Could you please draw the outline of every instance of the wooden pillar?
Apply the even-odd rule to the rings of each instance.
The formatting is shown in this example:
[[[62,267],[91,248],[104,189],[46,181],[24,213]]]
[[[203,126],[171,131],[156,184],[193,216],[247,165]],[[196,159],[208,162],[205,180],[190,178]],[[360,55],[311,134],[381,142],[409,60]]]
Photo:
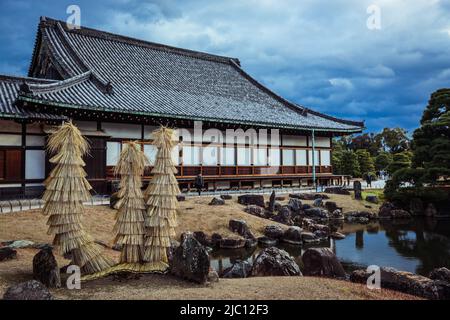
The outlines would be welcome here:
[[[317,191],[316,174],[315,157],[315,131],[313,128],[312,133],[312,172],[313,186]]]
[[[21,186],[21,190],[22,196],[25,196],[26,190],[26,139],[26,135],[27,129],[26,122],[22,122],[21,125],[21,154],[22,152],[21,159],[21,181],[22,179]]]

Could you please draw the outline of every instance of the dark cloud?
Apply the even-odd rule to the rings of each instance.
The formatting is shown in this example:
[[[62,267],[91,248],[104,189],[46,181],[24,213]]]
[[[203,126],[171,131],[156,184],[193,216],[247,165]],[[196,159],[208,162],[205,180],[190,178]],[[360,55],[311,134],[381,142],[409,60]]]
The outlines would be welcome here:
[[[448,1],[430,0],[338,0],[332,1],[298,0],[194,1],[159,0],[151,1],[125,0],[99,1],[39,1],[1,0],[0,5],[1,12],[0,29],[0,73],[25,73],[29,62],[38,18],[41,14],[65,20],[67,5],[80,4],[82,11],[82,23],[89,26],[161,43],[240,58],[244,67],[259,80],[290,100],[333,115],[354,119],[366,119],[369,130],[378,130],[386,126],[402,126],[410,130],[416,127],[431,92],[439,88],[450,86],[450,6]],[[372,4],[378,5],[381,11],[381,30],[369,30],[366,25],[368,15],[365,9]]]

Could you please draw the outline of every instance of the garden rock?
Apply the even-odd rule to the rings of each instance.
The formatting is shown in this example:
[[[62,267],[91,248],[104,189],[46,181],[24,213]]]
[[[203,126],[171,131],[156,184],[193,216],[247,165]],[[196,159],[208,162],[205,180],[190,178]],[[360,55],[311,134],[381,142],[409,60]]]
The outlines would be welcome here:
[[[380,203],[379,202],[379,200],[377,196],[373,195],[368,195],[365,200],[368,202],[376,204]]]
[[[407,211],[402,209],[397,209],[395,210],[391,210],[391,215],[392,219],[408,219],[412,218],[411,214]]]
[[[235,232],[247,239],[255,239],[254,235],[253,234],[250,230],[245,220],[230,219],[229,224],[229,229],[233,232]]]
[[[259,244],[263,246],[276,246],[278,242],[278,240],[276,239],[270,238],[266,236],[262,236],[257,239]]]
[[[440,280],[435,280],[419,275],[414,274],[409,272],[399,271],[393,268],[382,268],[380,269],[381,283],[381,287],[425,298],[435,300],[446,300],[450,299],[450,284]],[[355,270],[350,276],[350,281],[360,283],[366,283],[368,278],[371,274],[363,270]]]
[[[232,200],[232,195],[221,195],[220,198],[224,200]]]
[[[302,243],[302,230],[301,228],[296,226],[291,226],[293,227],[290,227],[285,231],[282,239],[283,241],[284,242],[295,245],[301,245]]]
[[[260,252],[255,261],[251,271],[251,276],[298,276],[302,275],[299,267],[295,261],[286,251],[279,249],[275,247],[267,248]]]
[[[58,267],[57,262],[53,254],[51,247],[43,249],[36,254],[33,259],[33,279],[39,281],[49,288],[60,288],[61,286],[60,271]]]
[[[296,215],[300,214],[302,209],[302,203],[299,199],[291,198],[289,201],[288,206],[292,213],[293,213]]]
[[[238,196],[238,203],[244,205],[256,205],[263,208],[265,207],[264,195],[252,195],[248,194],[250,195],[244,195]]]
[[[255,205],[249,205],[243,210],[246,212],[252,215],[259,217],[265,217],[265,209],[262,207]]]
[[[329,212],[333,212],[340,209],[338,207],[336,203],[337,202],[332,201],[328,201],[326,202],[325,202],[324,206]]]
[[[0,262],[17,258],[17,251],[9,247],[4,247],[0,248]]]
[[[251,272],[252,268],[252,266],[249,262],[245,261],[239,261],[235,263],[230,267],[224,270],[223,274],[223,278],[245,278],[249,276]]]
[[[274,225],[269,225],[264,228],[264,235],[272,239],[279,239],[283,236],[284,232],[282,228],[280,226]]]
[[[41,283],[35,280],[31,280],[8,288],[5,293],[3,297],[4,300],[53,300],[53,297],[47,288]]]
[[[34,244],[34,242],[27,240],[16,240],[7,246],[13,249],[20,249],[32,247]]]
[[[310,276],[319,276],[335,278],[345,278],[345,272],[341,264],[331,249],[327,248],[312,248],[305,251],[302,257],[302,261],[304,266],[304,274]]]
[[[440,268],[437,268],[432,271],[429,276],[430,279],[435,280],[439,280],[450,283],[450,270],[444,267]]]
[[[215,197],[216,198],[213,198],[209,204],[209,205],[214,206],[225,205],[225,201],[223,199]]]
[[[208,279],[210,264],[210,260],[209,255],[205,247],[198,242],[194,237],[192,233],[188,232],[183,234],[181,237],[181,245],[175,250],[171,266],[171,272],[177,276],[198,283],[205,283]]]
[[[329,218],[329,213],[327,210],[320,208],[312,208],[304,211],[306,216],[313,218],[318,219],[322,218],[325,219]]]
[[[235,249],[244,248],[246,245],[246,241],[245,239],[229,238],[222,238],[219,243],[220,248],[225,249]]]

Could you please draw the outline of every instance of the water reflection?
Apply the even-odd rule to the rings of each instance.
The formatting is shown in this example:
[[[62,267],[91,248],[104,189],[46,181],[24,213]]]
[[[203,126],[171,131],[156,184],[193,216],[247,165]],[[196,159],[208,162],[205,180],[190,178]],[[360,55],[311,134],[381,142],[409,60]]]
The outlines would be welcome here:
[[[373,222],[366,225],[340,223],[331,225],[333,230],[346,234],[346,238],[342,240],[330,240],[324,243],[301,247],[282,244],[278,247],[286,250],[294,257],[301,267],[301,256],[308,247],[326,247],[331,248],[342,262],[348,271],[357,267],[372,265],[387,266],[424,275],[428,275],[432,269],[444,266],[450,268],[450,220],[438,220],[416,219],[408,221],[387,221]],[[225,250],[212,252],[211,261],[212,266],[220,273],[235,262],[239,260],[254,261],[261,248],[249,250]]]

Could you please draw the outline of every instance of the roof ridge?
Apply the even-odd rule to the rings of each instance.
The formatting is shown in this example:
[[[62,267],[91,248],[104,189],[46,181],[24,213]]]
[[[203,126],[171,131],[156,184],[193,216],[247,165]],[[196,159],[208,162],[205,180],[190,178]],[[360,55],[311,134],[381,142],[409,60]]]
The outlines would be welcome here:
[[[39,78],[24,76],[8,75],[0,74],[0,80],[7,81],[20,82],[27,81],[31,81],[45,83],[53,83],[59,81],[57,80],[49,79]]]
[[[69,50],[76,63],[78,63],[82,70],[90,71],[93,78],[94,84],[104,93],[111,89],[107,88],[112,84],[105,79],[97,72],[87,63],[82,58],[78,52],[77,52],[75,47],[72,42],[67,36],[66,31],[62,25],[58,20],[56,23],[57,32],[62,36],[64,43],[65,47]]]
[[[353,125],[361,127],[365,127],[365,122],[363,121],[356,121],[344,119],[339,118],[322,113],[311,109],[301,105],[297,105],[300,107],[306,110],[306,112],[310,113],[314,115],[318,116],[334,121],[349,125]]]
[[[120,42],[152,49],[164,51],[210,61],[213,61],[228,64],[231,60],[240,65],[239,59],[231,57],[218,55],[204,52],[177,47],[163,44],[140,39],[91,28],[82,26],[78,29],[69,29],[66,23],[62,21],[46,17],[41,18],[41,20],[44,24],[51,25],[60,24],[65,31],[71,33],[75,33],[86,36],[99,38],[107,40]]]
[[[92,71],[90,71],[90,70],[82,74],[78,75],[77,75],[71,78],[66,79],[52,83],[40,84],[29,84],[29,89],[34,93],[40,93],[53,92],[59,90],[65,89],[88,80],[89,80],[92,75]]]

